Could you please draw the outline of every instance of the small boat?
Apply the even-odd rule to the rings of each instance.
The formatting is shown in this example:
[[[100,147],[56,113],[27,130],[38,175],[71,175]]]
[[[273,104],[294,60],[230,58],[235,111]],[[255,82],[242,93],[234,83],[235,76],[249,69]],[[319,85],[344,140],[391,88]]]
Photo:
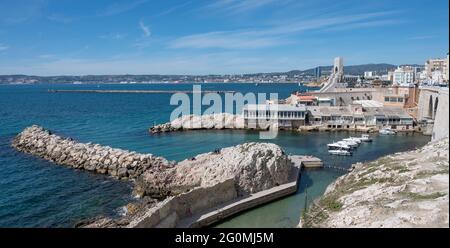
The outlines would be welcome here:
[[[340,141],[340,143],[345,144],[351,147],[352,148],[356,148],[360,145],[356,142],[351,140],[344,140]]]
[[[384,128],[380,130],[379,133],[385,135],[395,135],[396,133],[395,131],[389,128]]]
[[[370,135],[366,134],[362,134],[361,138],[360,139],[361,141],[366,142],[372,142],[372,138],[370,138]]]
[[[350,156],[353,154],[349,151],[345,150],[329,150],[329,153],[333,155],[346,156]]]
[[[349,142],[353,142],[359,144],[361,143],[361,140],[359,138],[351,137],[349,138],[343,139],[343,141]]]
[[[347,144],[340,142],[335,142],[337,143],[332,143],[327,145],[330,150],[350,150],[353,148],[351,147]]]
[[[360,143],[364,142],[362,141],[362,137],[349,137],[359,143]]]

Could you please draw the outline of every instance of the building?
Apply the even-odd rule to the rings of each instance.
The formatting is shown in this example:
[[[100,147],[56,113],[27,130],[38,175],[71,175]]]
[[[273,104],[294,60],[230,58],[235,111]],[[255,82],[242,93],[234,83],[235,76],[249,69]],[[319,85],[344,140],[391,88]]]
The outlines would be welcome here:
[[[376,72],[372,71],[368,71],[364,72],[364,78],[368,79],[372,79],[376,77]]]
[[[314,72],[316,79],[319,79],[322,75],[321,67],[316,67],[314,71]]]
[[[425,64],[425,68],[426,74],[429,79],[433,79],[433,74],[442,74],[442,80],[447,81],[449,80],[447,70],[448,72],[448,57],[444,59],[431,59],[427,60]],[[435,73],[436,71],[441,72],[439,73]]]
[[[278,127],[280,129],[296,129],[306,124],[306,109],[304,105],[296,104],[297,105],[285,104],[268,104],[249,104],[244,106],[243,111],[243,115],[245,127],[249,129],[268,129],[272,126]]]
[[[393,84],[396,85],[409,85],[414,83],[415,79],[415,72],[413,67],[407,66],[400,66],[394,71],[393,76]]]
[[[373,105],[370,104],[364,108],[362,104],[353,104],[348,106],[340,107],[337,106],[333,107],[308,106],[308,124],[315,126],[320,126],[328,129],[365,130],[368,128],[377,128],[379,129],[387,127],[400,131],[412,131],[414,128],[414,120],[404,109],[396,107],[381,107],[377,104]]]

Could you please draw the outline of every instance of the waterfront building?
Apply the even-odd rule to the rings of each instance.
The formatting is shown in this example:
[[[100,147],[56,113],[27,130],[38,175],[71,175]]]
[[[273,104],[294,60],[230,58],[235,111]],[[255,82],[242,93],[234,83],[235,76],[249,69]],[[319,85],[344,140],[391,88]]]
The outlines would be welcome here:
[[[414,127],[414,118],[409,115],[404,109],[397,107],[383,107],[376,104],[372,106],[364,106],[364,104],[354,104],[342,107],[334,106],[336,107],[310,106],[307,107],[309,124],[315,126],[321,126],[328,129],[342,129],[365,130],[368,128],[377,128],[379,129],[387,127],[399,131],[412,131]]]
[[[271,126],[275,125],[280,129],[295,129],[306,124],[305,122],[306,118],[306,109],[304,105],[296,104],[275,104],[267,103],[265,104],[249,104],[244,106],[243,111],[243,117],[246,128],[253,129],[267,129]]]

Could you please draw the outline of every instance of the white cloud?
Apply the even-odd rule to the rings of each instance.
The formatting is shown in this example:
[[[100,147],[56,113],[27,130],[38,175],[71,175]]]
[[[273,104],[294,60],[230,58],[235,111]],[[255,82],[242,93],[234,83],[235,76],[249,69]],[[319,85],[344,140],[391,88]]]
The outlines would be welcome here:
[[[224,49],[253,48],[259,48],[286,44],[291,42],[290,37],[309,30],[321,30],[334,28],[337,29],[353,29],[366,27],[387,25],[391,24],[396,20],[380,21],[375,21],[370,19],[391,15],[398,12],[390,11],[385,12],[376,12],[353,15],[320,18],[305,20],[286,20],[276,25],[263,28],[246,30],[224,31],[211,32],[185,36],[174,40],[169,43],[169,48],[220,48]]]
[[[437,36],[431,35],[423,35],[425,36],[420,36],[408,37],[407,40],[423,40],[432,39],[436,37]]]
[[[134,9],[147,2],[149,0],[136,0],[134,1],[128,1],[125,3],[115,3],[111,4],[108,6],[97,15],[101,16],[110,16],[126,12]]]
[[[8,48],[9,50],[9,46],[5,45],[1,43],[0,44],[0,52],[3,51],[7,50]]]
[[[149,27],[145,25],[146,24],[142,21],[140,21],[139,24],[141,30],[142,30],[144,37],[149,37],[151,36],[151,32]]]
[[[109,40],[120,40],[125,38],[126,36],[125,34],[117,33],[112,33],[108,34],[100,35],[99,38]]]
[[[238,14],[244,12],[251,11],[272,4],[282,2],[282,0],[219,0],[205,6],[203,9],[208,12],[213,11],[220,11],[224,13],[233,14]]]

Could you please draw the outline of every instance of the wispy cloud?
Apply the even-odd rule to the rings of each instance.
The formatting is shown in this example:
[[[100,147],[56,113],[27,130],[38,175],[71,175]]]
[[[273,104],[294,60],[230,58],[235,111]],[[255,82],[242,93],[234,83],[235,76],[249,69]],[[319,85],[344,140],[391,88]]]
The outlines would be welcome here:
[[[151,36],[151,32],[149,27],[145,25],[146,24],[142,21],[140,21],[139,24],[140,29],[142,30],[144,38],[145,37],[149,37]]]
[[[132,1],[127,1],[127,3],[115,3],[111,4],[108,6],[103,10],[98,13],[99,16],[111,16],[126,12],[134,9],[147,2],[149,0],[136,0]]]
[[[73,21],[73,18],[71,18],[65,15],[56,13],[54,13],[48,16],[47,15],[47,19],[51,21],[63,23],[69,23]]]
[[[0,44],[0,52],[3,51],[7,50],[8,48],[9,50],[9,46],[5,45],[1,43]]]
[[[187,2],[174,6],[164,11],[163,11],[153,17],[159,17],[167,15],[172,13],[175,12],[175,11],[187,6],[188,5],[189,5],[193,2],[191,1],[187,1]]]
[[[425,35],[423,36],[418,36],[408,37],[407,40],[423,40],[432,39],[436,37],[437,36],[431,35]]]
[[[355,29],[364,28],[379,27],[389,25],[394,25],[404,23],[404,21],[392,19],[386,19],[388,20],[372,21],[362,22],[349,24],[347,25],[339,26],[326,29],[325,31],[338,31],[351,30]]]
[[[398,12],[392,11],[387,11],[385,12],[376,12],[333,17],[328,17],[304,20],[286,20],[275,25],[263,28],[244,30],[225,31],[211,32],[186,36],[176,39],[169,43],[169,48],[221,48],[225,49],[248,48],[259,48],[285,44],[291,42],[290,37],[309,30],[322,30],[334,28],[336,29],[353,29],[374,26],[389,25],[396,20],[382,21],[372,20],[375,18],[384,17]]]
[[[99,36],[99,38],[109,40],[121,40],[125,38],[126,36],[125,34],[117,33],[112,33],[108,34],[104,34]]]
[[[202,9],[209,11],[219,11],[230,14],[237,14],[253,10],[279,2],[283,1],[287,1],[285,0],[219,0],[207,5]]]
[[[48,4],[46,0],[35,0],[31,1],[27,0],[16,0],[14,1],[0,1],[0,23],[11,24],[18,24],[22,23],[41,17],[47,5]]]

